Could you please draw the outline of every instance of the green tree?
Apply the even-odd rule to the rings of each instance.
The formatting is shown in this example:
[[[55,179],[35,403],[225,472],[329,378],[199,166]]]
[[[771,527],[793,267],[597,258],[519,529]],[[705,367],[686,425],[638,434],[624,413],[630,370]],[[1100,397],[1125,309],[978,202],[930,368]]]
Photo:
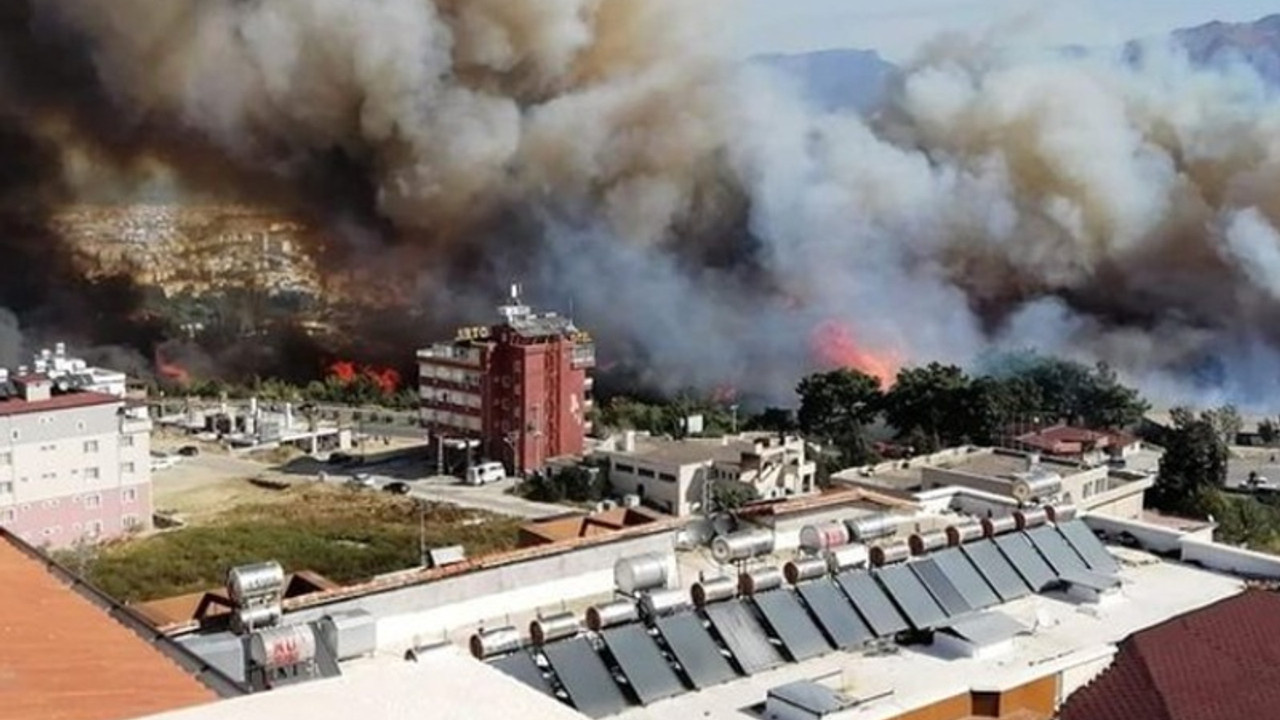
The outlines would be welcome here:
[[[711,501],[717,512],[731,512],[756,499],[756,492],[748,486],[738,482],[718,482],[713,489]]]
[[[886,421],[897,430],[900,439],[910,439],[917,452],[932,452],[942,447],[958,444],[966,437],[972,423],[968,422],[971,379],[957,366],[932,363],[925,367],[900,370],[893,388],[884,396],[883,405]]]
[[[797,417],[799,427],[806,435],[820,439],[826,444],[837,449],[845,465],[862,464],[872,456],[863,429],[877,418],[883,399],[880,383],[876,378],[850,368],[809,375],[798,384],[797,391],[801,401]]]
[[[1277,438],[1280,437],[1280,430],[1275,422],[1268,418],[1260,422],[1258,432],[1260,438],[1264,444],[1270,445],[1276,442]]]
[[[1229,446],[1235,443],[1237,437],[1243,429],[1243,420],[1238,410],[1232,405],[1225,405],[1203,413],[1204,418],[1211,424],[1223,443]]]
[[[798,427],[794,412],[786,408],[768,407],[758,414],[749,418],[745,425],[748,430],[765,431],[780,433],[788,433],[796,431]]]
[[[1160,461],[1158,477],[1150,498],[1152,505],[1158,508],[1184,514],[1201,515],[1205,513],[1217,489],[1225,484],[1227,469],[1227,447],[1211,420],[1203,415],[1198,417],[1186,410],[1174,411],[1175,426],[1166,436],[1166,451]]]

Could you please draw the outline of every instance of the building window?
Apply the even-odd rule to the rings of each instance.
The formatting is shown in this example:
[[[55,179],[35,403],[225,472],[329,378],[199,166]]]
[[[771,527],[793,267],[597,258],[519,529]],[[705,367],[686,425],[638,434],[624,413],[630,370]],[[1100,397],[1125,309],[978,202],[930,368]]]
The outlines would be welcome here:
[[[633,474],[635,473],[635,468],[629,465],[621,464],[620,463],[615,465],[616,471],[620,473]]]
[[[51,508],[55,508],[60,505],[60,501],[57,499],[53,499],[44,501],[44,507],[48,509]]]
[[[44,452],[48,452],[55,451],[57,448],[56,444],[47,444],[41,446],[40,450]]]
[[[4,481],[0,483],[0,494],[12,494],[14,491],[14,485],[12,481]]]
[[[120,443],[121,447],[134,447],[134,435],[125,435],[120,438]]]
[[[668,482],[675,483],[676,479],[675,475],[668,473],[659,473],[659,479],[663,481]]]
[[[84,470],[84,475],[86,479],[92,480],[100,478],[100,473],[99,468],[95,467],[91,467]]]
[[[11,508],[0,511],[0,523],[11,523],[16,521],[16,511]]]
[[[78,421],[77,424],[77,430],[81,431],[85,430],[86,425],[84,421]]]
[[[93,521],[88,525],[86,534],[90,537],[97,537],[101,535],[102,531],[102,521]]]
[[[655,473],[653,470],[645,468],[640,468],[638,471],[639,476],[645,478],[651,478],[655,477]]]
[[[137,516],[133,515],[124,515],[121,522],[124,529],[132,529],[139,526],[139,521]]]
[[[94,453],[98,452],[99,448],[99,444],[97,440],[90,440],[84,442],[84,453]]]
[[[15,441],[19,439],[20,435],[19,430],[13,429],[11,432],[11,439]]]
[[[56,473],[52,472],[48,472],[41,475],[41,479],[46,480],[53,480],[57,477]]]
[[[136,502],[137,492],[135,488],[127,488],[122,491],[122,500],[126,503]]]
[[[132,462],[121,463],[121,472],[124,474],[131,474],[135,472],[135,464]]]
[[[0,466],[7,466],[12,465],[12,452],[0,452]]]
[[[97,494],[87,495],[84,498],[84,507],[89,509],[98,508],[101,504],[101,496]]]

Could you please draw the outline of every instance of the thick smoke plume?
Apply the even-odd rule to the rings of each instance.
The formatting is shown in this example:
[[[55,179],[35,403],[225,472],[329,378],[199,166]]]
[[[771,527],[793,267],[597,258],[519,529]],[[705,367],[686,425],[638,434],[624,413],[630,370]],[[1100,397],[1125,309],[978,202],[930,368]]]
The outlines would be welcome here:
[[[167,185],[175,198],[245,196],[315,219],[328,229],[313,250],[332,268],[358,268],[440,322],[487,311],[497,287],[518,278],[533,286],[534,299],[568,307],[601,337],[604,352],[664,387],[734,384],[785,400],[798,375],[817,366],[849,363],[886,375],[902,363],[936,359],[968,363],[993,349],[1033,347],[1086,360],[1105,360],[1164,399],[1270,399],[1280,396],[1274,368],[1280,346],[1280,113],[1272,92],[1249,71],[1195,71],[1173,51],[1152,50],[1137,64],[1123,57],[1006,54],[996,42],[939,41],[901,74],[887,107],[872,118],[811,108],[789,78],[730,62],[714,41],[728,6],[672,0],[170,0],[44,0],[36,10],[20,1],[0,17],[0,128],[16,138],[36,172],[0,176],[0,221],[43,248],[41,212],[57,202]],[[79,288],[40,286],[0,299],[25,319]],[[405,354],[432,329],[402,340]]]

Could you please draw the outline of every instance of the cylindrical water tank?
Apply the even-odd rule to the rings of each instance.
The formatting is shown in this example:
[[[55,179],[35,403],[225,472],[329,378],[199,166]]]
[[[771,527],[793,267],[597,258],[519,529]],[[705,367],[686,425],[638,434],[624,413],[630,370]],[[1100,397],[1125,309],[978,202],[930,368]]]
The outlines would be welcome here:
[[[927,533],[915,533],[908,537],[908,545],[912,555],[922,555],[927,553],[947,546],[948,542],[946,533],[942,531]]]
[[[232,631],[237,634],[245,634],[254,630],[276,626],[282,621],[282,608],[278,605],[265,605],[241,609],[234,611],[231,616]]]
[[[827,561],[823,558],[804,558],[790,561],[784,565],[783,571],[787,581],[793,585],[805,581],[825,576],[828,571]]]
[[[1048,523],[1048,512],[1043,508],[1034,508],[1016,511],[1013,515],[1017,530],[1026,530]]]
[[[775,567],[759,568],[740,574],[739,579],[739,592],[744,595],[750,595],[781,587],[784,579],[781,571]]]
[[[835,549],[827,553],[827,561],[830,572],[839,573],[848,569],[864,566],[868,561],[869,552],[866,546],[860,544],[847,546]]]
[[[765,530],[754,530],[718,537],[712,542],[711,548],[713,557],[719,562],[724,563],[751,558],[767,554],[773,551],[774,545],[774,538],[772,532]]]
[[[889,513],[880,513],[856,518],[845,521],[851,540],[866,543],[873,540],[893,535],[896,531],[900,522],[899,517]]]
[[[989,538],[1017,530],[1016,520],[1011,516],[1004,516],[1002,517],[984,518],[981,522],[982,524],[984,536]]]
[[[984,535],[982,524],[976,521],[972,521],[950,526],[945,529],[948,545],[955,547],[980,538]]]
[[[876,567],[881,567],[906,560],[910,557],[910,549],[907,543],[899,542],[893,544],[872,546],[869,552],[871,564]]]
[[[594,631],[599,631],[609,627],[635,621],[639,619],[639,612],[635,602],[625,599],[621,599],[605,604],[589,607],[586,613],[587,626]]]
[[[521,638],[518,630],[514,627],[507,626],[479,632],[472,635],[469,645],[473,656],[482,660],[486,658],[519,650],[521,646]]]
[[[842,522],[832,522],[819,525],[808,525],[803,527],[800,532],[800,547],[811,552],[820,552],[848,544],[850,540],[848,527]]]
[[[733,577],[717,577],[696,582],[691,589],[691,596],[695,605],[702,607],[712,603],[733,598],[737,593],[738,583]]]
[[[576,635],[582,630],[577,616],[570,612],[563,612],[543,617],[540,617],[532,621],[529,628],[530,636],[535,644],[540,645]]]
[[[1010,491],[1013,498],[1024,503],[1056,495],[1061,491],[1062,483],[1060,476],[1051,473],[1018,478],[1012,483]]]
[[[316,637],[309,625],[295,625],[268,629],[256,633],[250,637],[250,658],[258,666],[269,669],[286,667],[311,661],[316,655]]]
[[[645,593],[640,600],[640,606],[646,616],[652,618],[675,612],[689,607],[689,597],[683,590],[678,589],[658,590]]]
[[[619,559],[614,568],[615,582],[618,589],[625,594],[633,595],[639,592],[655,588],[661,588],[667,586],[668,558],[662,554],[654,553]]]
[[[267,562],[235,567],[228,571],[226,585],[230,598],[238,604],[264,596],[283,592],[285,584],[285,574],[281,565],[276,561]]]
[[[1077,514],[1077,509],[1074,505],[1066,504],[1047,507],[1045,509],[1048,519],[1054,523],[1059,524],[1067,522],[1075,518]]]

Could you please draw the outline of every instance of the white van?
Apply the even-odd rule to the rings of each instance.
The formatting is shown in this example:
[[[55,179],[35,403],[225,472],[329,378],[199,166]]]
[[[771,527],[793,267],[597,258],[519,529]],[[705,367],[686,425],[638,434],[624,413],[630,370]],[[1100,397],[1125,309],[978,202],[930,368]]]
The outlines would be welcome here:
[[[505,468],[500,462],[485,462],[468,468],[466,482],[470,485],[483,485],[504,480],[506,476]]]

